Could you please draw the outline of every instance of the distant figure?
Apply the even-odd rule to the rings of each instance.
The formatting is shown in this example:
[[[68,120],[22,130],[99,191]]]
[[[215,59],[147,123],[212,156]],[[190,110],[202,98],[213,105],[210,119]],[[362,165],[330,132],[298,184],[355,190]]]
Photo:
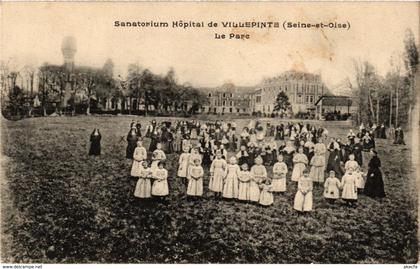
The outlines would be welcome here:
[[[399,126],[398,126],[395,131],[395,135],[394,144],[400,144],[405,145],[404,138],[404,133],[401,127]]]
[[[97,156],[101,154],[101,145],[100,143],[101,139],[101,135],[98,129],[95,128],[92,133],[90,137],[90,146],[89,155]]]
[[[379,134],[380,134],[379,138],[384,139],[386,139],[386,128],[384,124],[381,124],[380,128],[379,129]]]

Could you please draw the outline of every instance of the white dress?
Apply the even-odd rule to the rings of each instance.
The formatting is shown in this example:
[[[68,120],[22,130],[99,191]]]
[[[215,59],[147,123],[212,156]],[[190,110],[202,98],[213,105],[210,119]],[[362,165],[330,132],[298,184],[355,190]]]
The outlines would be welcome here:
[[[223,193],[223,197],[228,198],[238,198],[238,175],[240,171],[240,167],[236,164],[228,164],[227,167],[227,173],[224,184]]]
[[[305,170],[307,163],[308,165],[308,160],[306,156],[306,155],[300,153],[296,153],[294,157],[293,156],[293,161],[294,165],[291,180],[297,182],[303,175],[303,171]]]
[[[203,178],[204,172],[202,167],[200,166],[195,166],[195,165],[189,167],[188,180],[187,195],[192,196],[202,196],[203,194]]]
[[[357,161],[352,160],[348,160],[345,164],[345,171],[349,171],[350,170],[355,171],[358,167],[359,169],[359,163],[358,165]]]
[[[168,173],[167,169],[161,168],[163,169],[158,168],[153,170],[152,171],[152,177],[154,180],[152,187],[152,192],[151,190],[152,195],[157,196],[167,196],[169,193],[169,188],[167,179]]]
[[[365,180],[363,176],[363,173],[359,171],[360,172],[354,172],[354,173],[356,176],[356,187],[359,189],[363,189],[365,185]]]
[[[143,167],[139,173],[139,178],[137,182],[134,194],[135,197],[142,198],[150,198],[151,196],[151,183],[150,178],[151,174],[151,170],[150,168],[146,168],[145,170]]]
[[[217,192],[222,192],[223,190],[223,181],[226,175],[226,171],[227,165],[226,161],[223,159],[214,159],[211,165],[210,169],[210,173],[213,173],[213,176],[210,177],[209,185],[209,189],[212,191]]]
[[[273,198],[272,187],[273,186],[264,184],[261,191],[260,196],[259,204],[267,206],[273,204],[274,199]]]
[[[136,147],[133,156],[133,161],[130,175],[134,177],[138,177],[140,176],[140,172],[143,168],[142,166],[142,162],[147,159],[147,153],[146,149],[142,146],[140,147]]]
[[[238,199],[241,200],[246,200],[246,201],[250,200],[250,186],[251,176],[252,178],[250,171],[240,171],[238,177],[239,181],[238,194]]]
[[[311,165],[310,177],[312,178],[314,182],[324,182],[324,173],[326,166],[326,159],[325,155],[327,150],[325,145],[322,143],[317,143],[314,148],[314,155],[312,158],[310,163]]]
[[[334,199],[338,199],[340,194],[339,191],[339,190],[341,187],[341,183],[338,178],[334,177],[335,178],[328,177],[325,182],[324,185],[324,192],[323,196],[326,198]]]
[[[267,177],[267,173],[266,168],[262,165],[253,165],[251,169],[252,181],[251,179],[250,186],[250,200],[256,202],[258,202],[260,198],[260,189],[259,184]]]
[[[342,194],[342,199],[355,200],[357,200],[357,194],[356,179],[356,175],[354,174],[345,174],[342,178],[341,184],[343,189]]]
[[[274,164],[273,169],[273,173],[272,190],[274,192],[285,192],[286,190],[286,177],[288,170],[287,165],[283,162],[278,162]]]
[[[179,158],[179,165],[177,173],[177,176],[182,178],[186,178],[187,177],[189,162],[190,164],[190,153],[185,153],[185,152],[181,154]]]
[[[155,151],[154,149],[152,156],[153,154],[151,168],[153,170],[158,168],[158,163],[163,160],[166,160],[166,156],[163,150],[156,149]]]
[[[310,211],[312,210],[313,202],[312,192],[313,186],[312,179],[308,177],[301,177],[298,182],[298,190],[295,196],[294,201],[294,209],[300,211]]]

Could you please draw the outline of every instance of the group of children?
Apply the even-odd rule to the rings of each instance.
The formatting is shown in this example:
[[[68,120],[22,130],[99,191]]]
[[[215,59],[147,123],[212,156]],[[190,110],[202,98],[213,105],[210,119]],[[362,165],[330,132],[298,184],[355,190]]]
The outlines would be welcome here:
[[[210,177],[209,178],[208,189],[214,193],[215,198],[235,199],[239,201],[256,203],[265,206],[273,205],[274,199],[273,193],[284,193],[287,188],[287,181],[286,176],[289,170],[282,154],[277,155],[277,162],[273,165],[271,178],[269,177],[261,156],[256,157],[252,166],[245,162],[239,165],[237,157],[233,156],[227,160],[219,149],[209,168]],[[166,155],[161,148],[161,144],[157,144],[152,154],[152,160],[150,168],[147,161],[147,151],[139,140],[133,155],[133,163],[131,171],[131,176],[138,178],[134,193],[137,198],[146,198],[157,197],[161,199],[169,195],[168,178],[168,172],[165,168]],[[345,165],[345,173],[341,180],[337,178],[334,171],[330,171],[329,175],[324,184],[324,197],[331,203],[340,198],[340,190],[342,190],[341,198],[349,205],[356,205],[358,190],[364,187],[364,179],[358,163],[354,160],[354,156],[352,153]],[[310,173],[308,167],[309,162],[301,146],[293,158],[294,165],[291,174],[291,180],[297,183],[297,190],[294,201],[294,209],[304,212],[311,211],[313,202],[312,194],[314,178],[320,172],[313,166]],[[177,176],[186,186],[186,193],[188,197],[199,197],[203,195],[204,185],[204,170],[202,166],[202,156],[197,147],[191,150],[187,147],[179,157]]]

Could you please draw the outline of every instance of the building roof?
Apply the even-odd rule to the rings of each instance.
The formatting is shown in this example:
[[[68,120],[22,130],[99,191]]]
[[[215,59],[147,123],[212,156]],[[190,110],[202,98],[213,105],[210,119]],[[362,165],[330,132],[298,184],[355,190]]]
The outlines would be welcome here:
[[[300,80],[318,82],[323,82],[321,81],[321,77],[320,75],[311,73],[294,71],[286,71],[279,75],[274,77],[267,78],[263,80],[262,84],[269,83],[271,83],[279,80],[281,81],[296,80]]]
[[[318,105],[322,100],[322,106],[351,106],[352,104],[352,98],[348,96],[342,96],[326,95],[322,95],[315,103],[315,105]]]

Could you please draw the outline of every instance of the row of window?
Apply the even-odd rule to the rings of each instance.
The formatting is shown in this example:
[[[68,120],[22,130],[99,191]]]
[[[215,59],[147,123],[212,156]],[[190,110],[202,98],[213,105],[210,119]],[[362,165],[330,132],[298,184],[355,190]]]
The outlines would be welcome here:
[[[315,100],[315,96],[311,95],[304,95],[298,94],[297,93],[295,101],[294,99],[293,101],[293,102],[302,104],[303,103],[309,104],[313,104]],[[295,98],[291,98],[293,99]]]
[[[234,106],[234,102],[232,101],[226,102],[228,101],[223,100],[223,101],[218,100],[214,100],[214,106],[227,106],[228,103],[230,106]]]
[[[226,112],[233,113],[234,109],[232,107],[228,108],[222,107],[222,111],[220,112],[224,113]],[[211,112],[218,113],[217,108],[209,107],[207,108],[207,112]],[[240,114],[241,110],[240,108],[236,108],[235,110],[238,114],[239,112]],[[242,111],[244,113],[248,112],[247,111],[247,109],[243,108]],[[203,111],[206,112],[206,108],[203,108]]]
[[[214,103],[213,101],[212,105],[217,106],[231,106],[231,107],[235,106],[235,102],[233,101],[227,101],[223,100],[223,101],[218,100],[214,100]],[[242,102],[242,104],[239,100],[238,102],[237,100],[236,105],[242,105],[240,104],[248,106],[249,104],[249,102],[244,103]],[[260,98],[261,100],[261,97]]]
[[[319,86],[319,85],[300,84],[292,84],[294,85],[289,85],[289,89],[290,87],[295,90],[296,90],[297,93],[316,94],[318,94]],[[283,91],[281,90],[287,91],[288,89],[288,85],[282,85],[284,86],[274,87],[268,87],[262,88],[262,90],[267,91]]]
[[[223,98],[230,97],[232,98],[233,97],[233,93],[228,93],[230,94],[223,93],[222,96]],[[210,94],[209,92],[208,97],[212,97],[213,96],[211,92]]]
[[[291,102],[296,103],[302,103],[313,104],[315,100],[315,96],[313,95],[307,95],[297,94],[295,99],[295,96],[292,96],[291,101]],[[256,96],[256,103],[261,103],[261,96]]]

